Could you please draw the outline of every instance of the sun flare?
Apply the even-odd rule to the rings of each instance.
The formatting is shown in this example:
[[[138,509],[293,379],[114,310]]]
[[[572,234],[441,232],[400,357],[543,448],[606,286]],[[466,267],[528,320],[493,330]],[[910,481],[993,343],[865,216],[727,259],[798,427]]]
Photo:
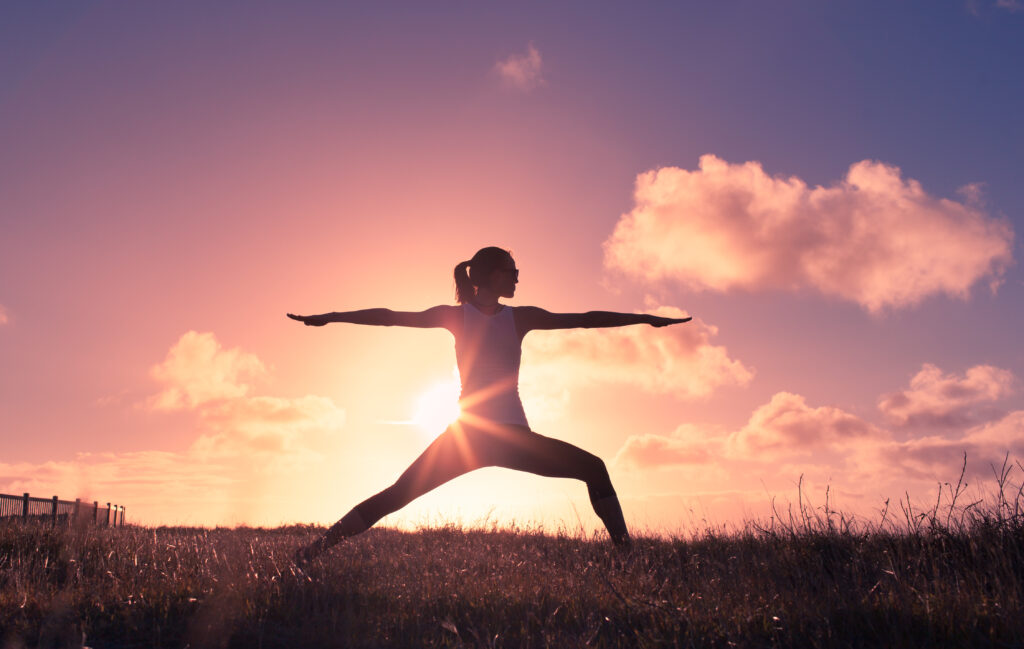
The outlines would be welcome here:
[[[460,411],[458,403],[460,387],[457,381],[445,381],[436,383],[421,394],[417,399],[412,418],[412,422],[432,437],[440,434],[454,421],[459,417]]]

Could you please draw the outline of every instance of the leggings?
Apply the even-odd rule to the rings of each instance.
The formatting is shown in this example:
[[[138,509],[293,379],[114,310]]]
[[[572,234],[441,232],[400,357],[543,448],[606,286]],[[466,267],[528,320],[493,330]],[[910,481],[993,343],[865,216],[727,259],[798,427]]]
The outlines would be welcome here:
[[[413,500],[456,477],[479,468],[494,466],[523,471],[548,477],[572,478],[585,481],[592,504],[602,499],[615,495],[605,464],[600,458],[569,443],[538,434],[525,427],[508,425],[479,427],[456,422],[430,444],[426,450],[404,471],[394,484],[354,507],[367,526],[371,526],[383,517],[402,508]]]

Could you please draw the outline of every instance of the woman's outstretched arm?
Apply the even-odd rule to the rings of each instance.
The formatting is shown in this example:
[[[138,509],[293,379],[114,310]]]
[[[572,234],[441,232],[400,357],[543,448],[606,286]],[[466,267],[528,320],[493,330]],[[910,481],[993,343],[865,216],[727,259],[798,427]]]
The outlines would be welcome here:
[[[321,326],[333,322],[381,326],[399,326],[425,328],[443,328],[452,329],[457,308],[449,305],[439,305],[420,312],[409,312],[395,311],[384,308],[377,308],[343,312],[336,312],[307,316],[297,315],[289,313],[288,317],[301,322],[308,326]]]
[[[543,330],[577,328],[597,328],[625,326],[639,324],[646,324],[656,327],[661,327],[690,321],[692,317],[678,318],[669,318],[647,314],[625,313],[602,311],[592,311],[584,313],[552,313],[537,307],[522,307],[515,310],[518,330],[523,334],[535,329]]]

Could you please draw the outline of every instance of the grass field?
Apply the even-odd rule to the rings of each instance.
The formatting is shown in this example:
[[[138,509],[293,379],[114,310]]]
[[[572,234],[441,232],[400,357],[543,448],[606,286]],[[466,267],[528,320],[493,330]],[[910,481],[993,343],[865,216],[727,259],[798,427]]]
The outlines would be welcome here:
[[[898,514],[869,525],[854,525],[835,512],[807,509],[729,534],[706,530],[684,540],[637,539],[632,553],[619,553],[605,540],[502,529],[432,529],[411,533],[377,528],[338,547],[302,572],[292,567],[291,552],[322,530],[314,528],[240,529],[155,528],[75,529],[0,522],[0,648],[81,646],[83,631],[89,647],[553,647],[1024,647],[1024,513],[1020,496],[960,506],[952,489],[944,507],[921,512],[898,506]]]

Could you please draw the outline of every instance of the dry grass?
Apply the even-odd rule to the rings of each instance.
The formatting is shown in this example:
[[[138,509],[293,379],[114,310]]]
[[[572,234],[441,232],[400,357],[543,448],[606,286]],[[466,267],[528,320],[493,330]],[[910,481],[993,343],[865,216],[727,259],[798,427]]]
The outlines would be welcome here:
[[[836,512],[798,507],[796,515],[727,535],[709,530],[689,539],[639,539],[630,555],[619,554],[606,541],[505,530],[430,529],[413,534],[378,528],[346,543],[301,573],[289,560],[294,549],[321,531],[317,528],[239,529],[154,528],[74,529],[0,523],[0,648],[80,646],[83,630],[91,647],[403,647],[434,646],[509,647],[854,647],[1023,646],[1024,642],[1024,519],[1020,494],[1007,499],[1005,489],[989,503],[959,504],[960,490],[953,487],[934,509],[918,513],[903,503],[898,524],[888,513],[874,526],[855,526]]]

